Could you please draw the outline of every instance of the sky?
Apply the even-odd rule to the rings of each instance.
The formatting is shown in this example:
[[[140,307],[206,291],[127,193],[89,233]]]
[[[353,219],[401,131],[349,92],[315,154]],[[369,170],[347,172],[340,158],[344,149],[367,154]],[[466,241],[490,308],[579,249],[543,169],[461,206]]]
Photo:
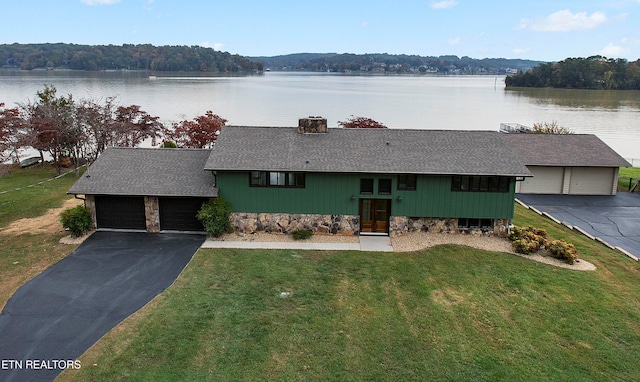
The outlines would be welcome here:
[[[429,56],[452,55],[480,58],[518,58],[545,61],[559,61],[569,57],[585,57],[597,55],[634,61],[640,57],[640,0],[354,0],[126,0],[28,0],[20,1],[0,0],[3,18],[0,28],[0,44],[25,43],[68,43],[94,45],[150,44],[157,45],[198,45],[245,56],[271,56],[303,52],[322,53],[381,53]]]

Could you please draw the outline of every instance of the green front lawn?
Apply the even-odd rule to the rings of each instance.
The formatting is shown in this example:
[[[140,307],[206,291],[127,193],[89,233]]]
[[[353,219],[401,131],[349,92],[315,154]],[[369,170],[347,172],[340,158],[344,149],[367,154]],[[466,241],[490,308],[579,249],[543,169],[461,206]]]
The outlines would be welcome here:
[[[640,268],[637,263],[518,207],[516,224],[534,224],[549,229],[550,237],[566,237],[580,248],[583,257],[597,265],[598,271],[584,272],[566,270],[509,255],[456,246],[444,246],[412,253],[374,253],[273,250],[200,250],[174,285],[148,306],[106,336],[81,359],[83,369],[64,373],[60,380],[227,380],[343,380],[560,381],[636,380],[640,366]]]

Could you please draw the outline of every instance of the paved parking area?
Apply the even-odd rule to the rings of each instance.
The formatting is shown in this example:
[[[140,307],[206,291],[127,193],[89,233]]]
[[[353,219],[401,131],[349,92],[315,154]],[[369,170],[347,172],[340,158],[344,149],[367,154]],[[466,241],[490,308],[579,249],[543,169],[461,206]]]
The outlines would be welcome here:
[[[640,259],[640,193],[633,193],[621,192],[614,196],[550,195],[524,194],[517,194],[516,198],[542,212],[546,212],[562,222],[579,227],[593,236],[598,237],[612,245],[620,247]]]
[[[70,367],[78,366],[74,361],[107,332],[127,317],[138,310],[173,283],[205,239],[203,235],[109,232],[95,232],[71,254],[19,288],[7,303],[0,316],[0,381],[52,381],[70,361]],[[91,365],[78,365],[85,368]]]

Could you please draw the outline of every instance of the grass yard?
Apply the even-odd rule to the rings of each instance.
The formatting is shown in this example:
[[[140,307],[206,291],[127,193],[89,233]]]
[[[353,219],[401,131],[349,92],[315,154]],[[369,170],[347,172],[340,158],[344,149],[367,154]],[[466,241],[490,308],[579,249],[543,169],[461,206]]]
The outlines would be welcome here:
[[[640,178],[640,167],[621,167],[619,170],[619,176],[622,176],[636,178]]]
[[[635,180],[636,179],[640,178],[640,167],[621,167],[619,170],[618,186],[618,190],[624,191],[628,191],[630,189],[630,179],[634,180],[631,184],[632,188]]]
[[[15,168],[10,174],[6,174],[0,177],[0,192],[22,188],[18,191],[11,191],[0,194],[0,229],[16,219],[40,216],[51,208],[59,207],[65,199],[73,197],[65,194],[77,179],[74,173],[69,174],[61,178],[53,180],[31,187],[26,187],[56,177],[56,169],[50,165],[43,165],[25,169]]]
[[[582,252],[582,256],[599,267],[595,272],[581,272],[562,269],[510,255],[453,246],[442,246],[414,253],[375,253],[274,250],[200,250],[174,285],[154,301],[103,338],[81,358],[83,367],[80,371],[68,370],[59,378],[63,381],[145,380],[330,380],[573,381],[636,381],[640,367],[640,267],[634,262],[517,206],[517,224],[532,224],[549,229],[551,238],[568,237]]]

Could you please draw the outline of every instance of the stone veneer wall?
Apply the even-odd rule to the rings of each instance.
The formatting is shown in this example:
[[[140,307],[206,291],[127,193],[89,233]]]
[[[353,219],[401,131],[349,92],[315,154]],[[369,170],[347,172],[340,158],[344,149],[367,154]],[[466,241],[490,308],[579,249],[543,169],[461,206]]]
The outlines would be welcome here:
[[[307,229],[319,234],[356,235],[360,234],[360,218],[356,215],[326,215],[271,213],[232,213],[230,219],[235,232],[239,234],[249,234],[259,232],[287,234],[297,230]],[[409,232],[427,231],[434,233],[448,233],[455,234],[459,233],[475,235],[491,235],[504,236],[508,234],[509,219],[494,219],[493,230],[458,228],[458,218],[422,218],[398,216],[391,216],[390,220],[389,233],[392,237],[404,235]]]
[[[89,209],[90,211],[92,222],[91,229],[96,229],[97,227],[96,208],[95,203],[95,199],[94,195],[85,195],[85,199],[84,203],[85,207]]]
[[[145,196],[144,199],[145,214],[146,222],[146,228],[147,232],[151,232],[155,233],[160,232],[159,200],[157,196]]]
[[[401,236],[409,232],[414,232],[449,233],[462,233],[474,235],[489,235],[506,236],[508,233],[509,219],[494,219],[494,225],[492,230],[475,228],[471,229],[467,228],[458,228],[458,218],[423,218],[399,216],[391,216],[389,231],[391,237]]]
[[[290,233],[297,230],[310,230],[318,234],[357,235],[360,227],[359,216],[349,215],[326,215],[304,214],[266,213],[232,213],[230,219],[236,233],[243,234],[249,234],[258,232],[275,233]]]

